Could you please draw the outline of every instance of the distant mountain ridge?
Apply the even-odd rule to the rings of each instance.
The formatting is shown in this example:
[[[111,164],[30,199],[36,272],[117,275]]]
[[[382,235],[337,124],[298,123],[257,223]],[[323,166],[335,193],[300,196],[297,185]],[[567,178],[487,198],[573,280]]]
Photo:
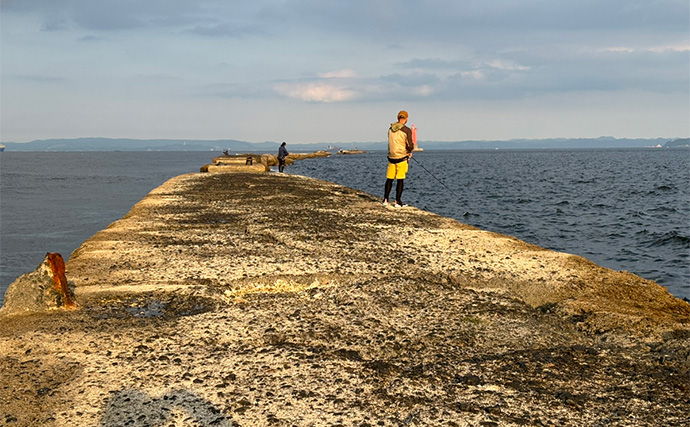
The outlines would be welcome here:
[[[5,142],[6,151],[210,151],[221,152],[228,149],[232,152],[273,151],[277,149],[280,143],[268,141],[256,143],[231,139],[217,140],[145,139],[108,138],[89,137],[85,138],[37,140],[25,143]],[[426,150],[461,149],[557,149],[580,148],[634,148],[664,146],[669,147],[683,146],[688,144],[688,139],[657,138],[653,139],[638,139],[606,137],[597,138],[569,138],[535,139],[443,141],[420,141],[418,145]],[[329,146],[337,146],[345,149],[356,148],[367,150],[384,150],[388,147],[385,141],[352,143],[298,143],[287,141],[290,151],[315,151],[325,149]]]
[[[236,140],[186,140],[164,139],[137,139],[88,137],[84,138],[36,140],[24,143],[15,143],[9,142],[5,143],[7,151],[221,151],[229,148],[233,150],[249,150],[264,146],[272,148],[275,144],[271,143],[252,143]]]

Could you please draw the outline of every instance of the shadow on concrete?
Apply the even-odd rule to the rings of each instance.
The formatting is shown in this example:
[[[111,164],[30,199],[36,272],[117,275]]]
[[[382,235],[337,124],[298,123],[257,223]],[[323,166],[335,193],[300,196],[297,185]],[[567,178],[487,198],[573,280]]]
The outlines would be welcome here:
[[[197,425],[229,427],[235,426],[231,419],[223,413],[210,402],[194,393],[186,390],[172,390],[161,396],[157,397],[138,390],[130,389],[125,389],[114,393],[107,403],[100,425],[104,427],[126,426],[145,427],[176,425],[193,423]]]

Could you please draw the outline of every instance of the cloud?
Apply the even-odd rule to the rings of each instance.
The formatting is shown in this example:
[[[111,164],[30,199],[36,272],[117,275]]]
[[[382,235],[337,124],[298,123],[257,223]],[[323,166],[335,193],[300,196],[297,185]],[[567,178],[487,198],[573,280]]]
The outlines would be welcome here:
[[[623,46],[605,47],[597,49],[600,52],[612,52],[619,53],[617,52],[631,53],[652,52],[656,53],[673,52],[690,52],[690,43],[686,43],[680,44],[681,43],[673,45],[663,45],[647,47],[639,48],[641,47],[629,47]]]
[[[456,108],[471,103],[500,106],[549,98],[568,104],[573,97],[614,99],[624,93],[643,93],[677,101],[687,99],[689,70],[688,0],[620,0],[604,2],[597,0],[501,0],[483,1],[431,0],[423,2],[409,0],[389,1],[355,0],[337,3],[312,0],[269,0],[258,2],[229,2],[221,0],[0,0],[3,23],[3,80],[13,83],[2,94],[3,111],[11,111],[21,105],[47,105],[59,96],[65,106],[77,99],[97,103],[100,89],[126,97],[126,109],[142,107],[156,97],[174,97],[178,101],[217,106],[252,105],[259,109],[277,111],[288,104],[292,115],[333,110],[373,111],[383,105],[424,103],[430,109],[442,104]],[[3,128],[21,126],[4,118]],[[44,89],[56,87],[53,95]]]
[[[353,100],[357,96],[355,92],[345,87],[325,83],[315,82],[309,83],[285,83],[276,85],[275,89],[277,93],[290,98],[301,100],[306,102],[327,103],[341,102]]]
[[[437,41],[446,38],[455,43],[469,37],[475,39],[508,32],[513,34],[541,32],[546,31],[559,33],[568,32],[653,29],[662,32],[679,32],[687,34],[689,7],[687,0],[659,0],[643,2],[636,0],[623,0],[604,2],[597,0],[534,0],[519,2],[512,0],[495,0],[488,2],[470,2],[451,0],[376,2],[368,0],[354,0],[338,3],[308,0],[247,2],[227,2],[219,0],[190,1],[184,0],[32,0],[2,0],[2,12],[34,13],[44,17],[46,28],[64,28],[66,22],[84,29],[116,30],[121,29],[164,27],[194,28],[205,23],[211,25],[215,21],[222,26],[234,22],[252,22],[266,31],[281,34],[287,29],[304,28],[312,32],[347,33],[349,37],[359,35],[363,40],[386,39],[385,45],[396,44],[404,45],[414,40]]]
[[[11,75],[6,77],[17,81],[21,81],[34,83],[49,84],[63,84],[69,80],[61,77],[57,77],[50,75]]]
[[[61,31],[65,30],[69,28],[69,19],[63,14],[56,11],[46,16],[44,21],[41,27],[41,31],[51,32],[56,31]]]
[[[262,34],[261,30],[252,25],[245,25],[227,22],[222,22],[224,23],[198,25],[188,31],[197,35],[213,37],[241,37],[245,35],[258,34]]]
[[[690,72],[687,51],[651,48],[636,50],[605,49],[601,50],[582,48],[565,52],[544,48],[533,51],[517,51],[504,54],[500,57],[481,58],[477,54],[471,59],[414,58],[396,65],[398,72],[368,78],[350,68],[323,73],[310,81],[283,82],[275,88],[283,96],[307,102],[333,102],[430,101],[487,100],[494,101],[524,99],[552,94],[640,91],[664,93],[687,91],[687,76]]]
[[[687,92],[690,69],[687,47],[681,44],[640,48],[599,48],[584,46],[572,47],[566,50],[550,46],[543,46],[532,49],[505,52],[496,57],[474,52],[470,59],[436,58],[415,58],[399,64],[403,71],[395,74],[381,76],[380,81],[397,86],[400,91],[424,86],[427,90],[408,92],[436,100],[473,99],[499,100],[522,99],[547,93],[592,92],[607,92],[637,90],[663,93],[676,92]]]
[[[357,102],[369,103],[374,102],[385,102],[395,100],[405,101],[416,100],[433,96],[442,79],[431,73],[414,73],[404,74],[398,73],[385,75],[373,78],[362,77],[353,70],[340,70],[333,72],[323,73],[317,78],[278,83],[274,85],[275,92],[285,97],[311,103],[330,103]]]
[[[78,41],[83,42],[97,42],[106,40],[106,38],[92,35],[85,35],[87,36],[80,37],[78,40]]]
[[[262,100],[275,98],[276,94],[274,83],[265,83],[259,84],[251,83],[215,83],[198,86],[189,90],[194,98],[215,98],[255,100]]]
[[[520,65],[511,61],[507,61],[502,59],[495,59],[486,65],[490,66],[489,67],[502,70],[509,70],[526,71],[530,69],[530,67]]]
[[[169,27],[176,26],[181,27],[195,25],[212,20],[220,9],[216,6],[217,2],[192,2],[184,0],[63,0],[57,2],[53,0],[4,0],[1,6],[4,13],[34,14],[40,17],[43,21],[42,29],[48,31],[57,31],[73,28],[100,31],[128,30],[144,28]]]
[[[430,73],[422,73],[412,72],[414,73],[402,74],[398,73],[381,76],[381,81],[389,83],[394,83],[402,87],[413,87],[435,85],[439,83],[441,79],[437,75]]]
[[[470,61],[461,59],[454,60],[445,58],[414,58],[404,62],[402,62],[395,64],[403,68],[436,69],[443,69],[454,70],[471,68],[472,64]]]
[[[357,72],[351,69],[343,69],[341,70],[333,71],[319,74],[319,77],[326,79],[342,79],[357,78]]]
[[[311,103],[331,103],[351,101],[358,99],[363,79],[360,78],[355,70],[348,68],[321,73],[316,78],[305,81],[280,82],[274,86],[275,92],[283,96]]]

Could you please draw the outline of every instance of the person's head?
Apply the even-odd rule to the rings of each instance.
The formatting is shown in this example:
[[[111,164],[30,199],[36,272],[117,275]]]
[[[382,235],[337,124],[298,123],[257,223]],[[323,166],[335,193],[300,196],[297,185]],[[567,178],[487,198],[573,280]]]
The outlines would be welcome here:
[[[397,117],[399,122],[404,124],[405,123],[406,123],[408,119],[408,115],[407,111],[403,110],[402,110],[398,113]]]
[[[281,146],[286,146],[286,142],[282,142]]]

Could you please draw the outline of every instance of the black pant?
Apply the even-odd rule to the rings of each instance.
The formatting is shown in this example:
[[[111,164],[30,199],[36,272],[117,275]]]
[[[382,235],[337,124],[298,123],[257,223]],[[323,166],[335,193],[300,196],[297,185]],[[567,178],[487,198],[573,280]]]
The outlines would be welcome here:
[[[402,193],[404,188],[404,179],[397,179],[396,190],[396,202],[402,203],[401,198]],[[394,179],[387,179],[385,185],[384,200],[388,200]]]

